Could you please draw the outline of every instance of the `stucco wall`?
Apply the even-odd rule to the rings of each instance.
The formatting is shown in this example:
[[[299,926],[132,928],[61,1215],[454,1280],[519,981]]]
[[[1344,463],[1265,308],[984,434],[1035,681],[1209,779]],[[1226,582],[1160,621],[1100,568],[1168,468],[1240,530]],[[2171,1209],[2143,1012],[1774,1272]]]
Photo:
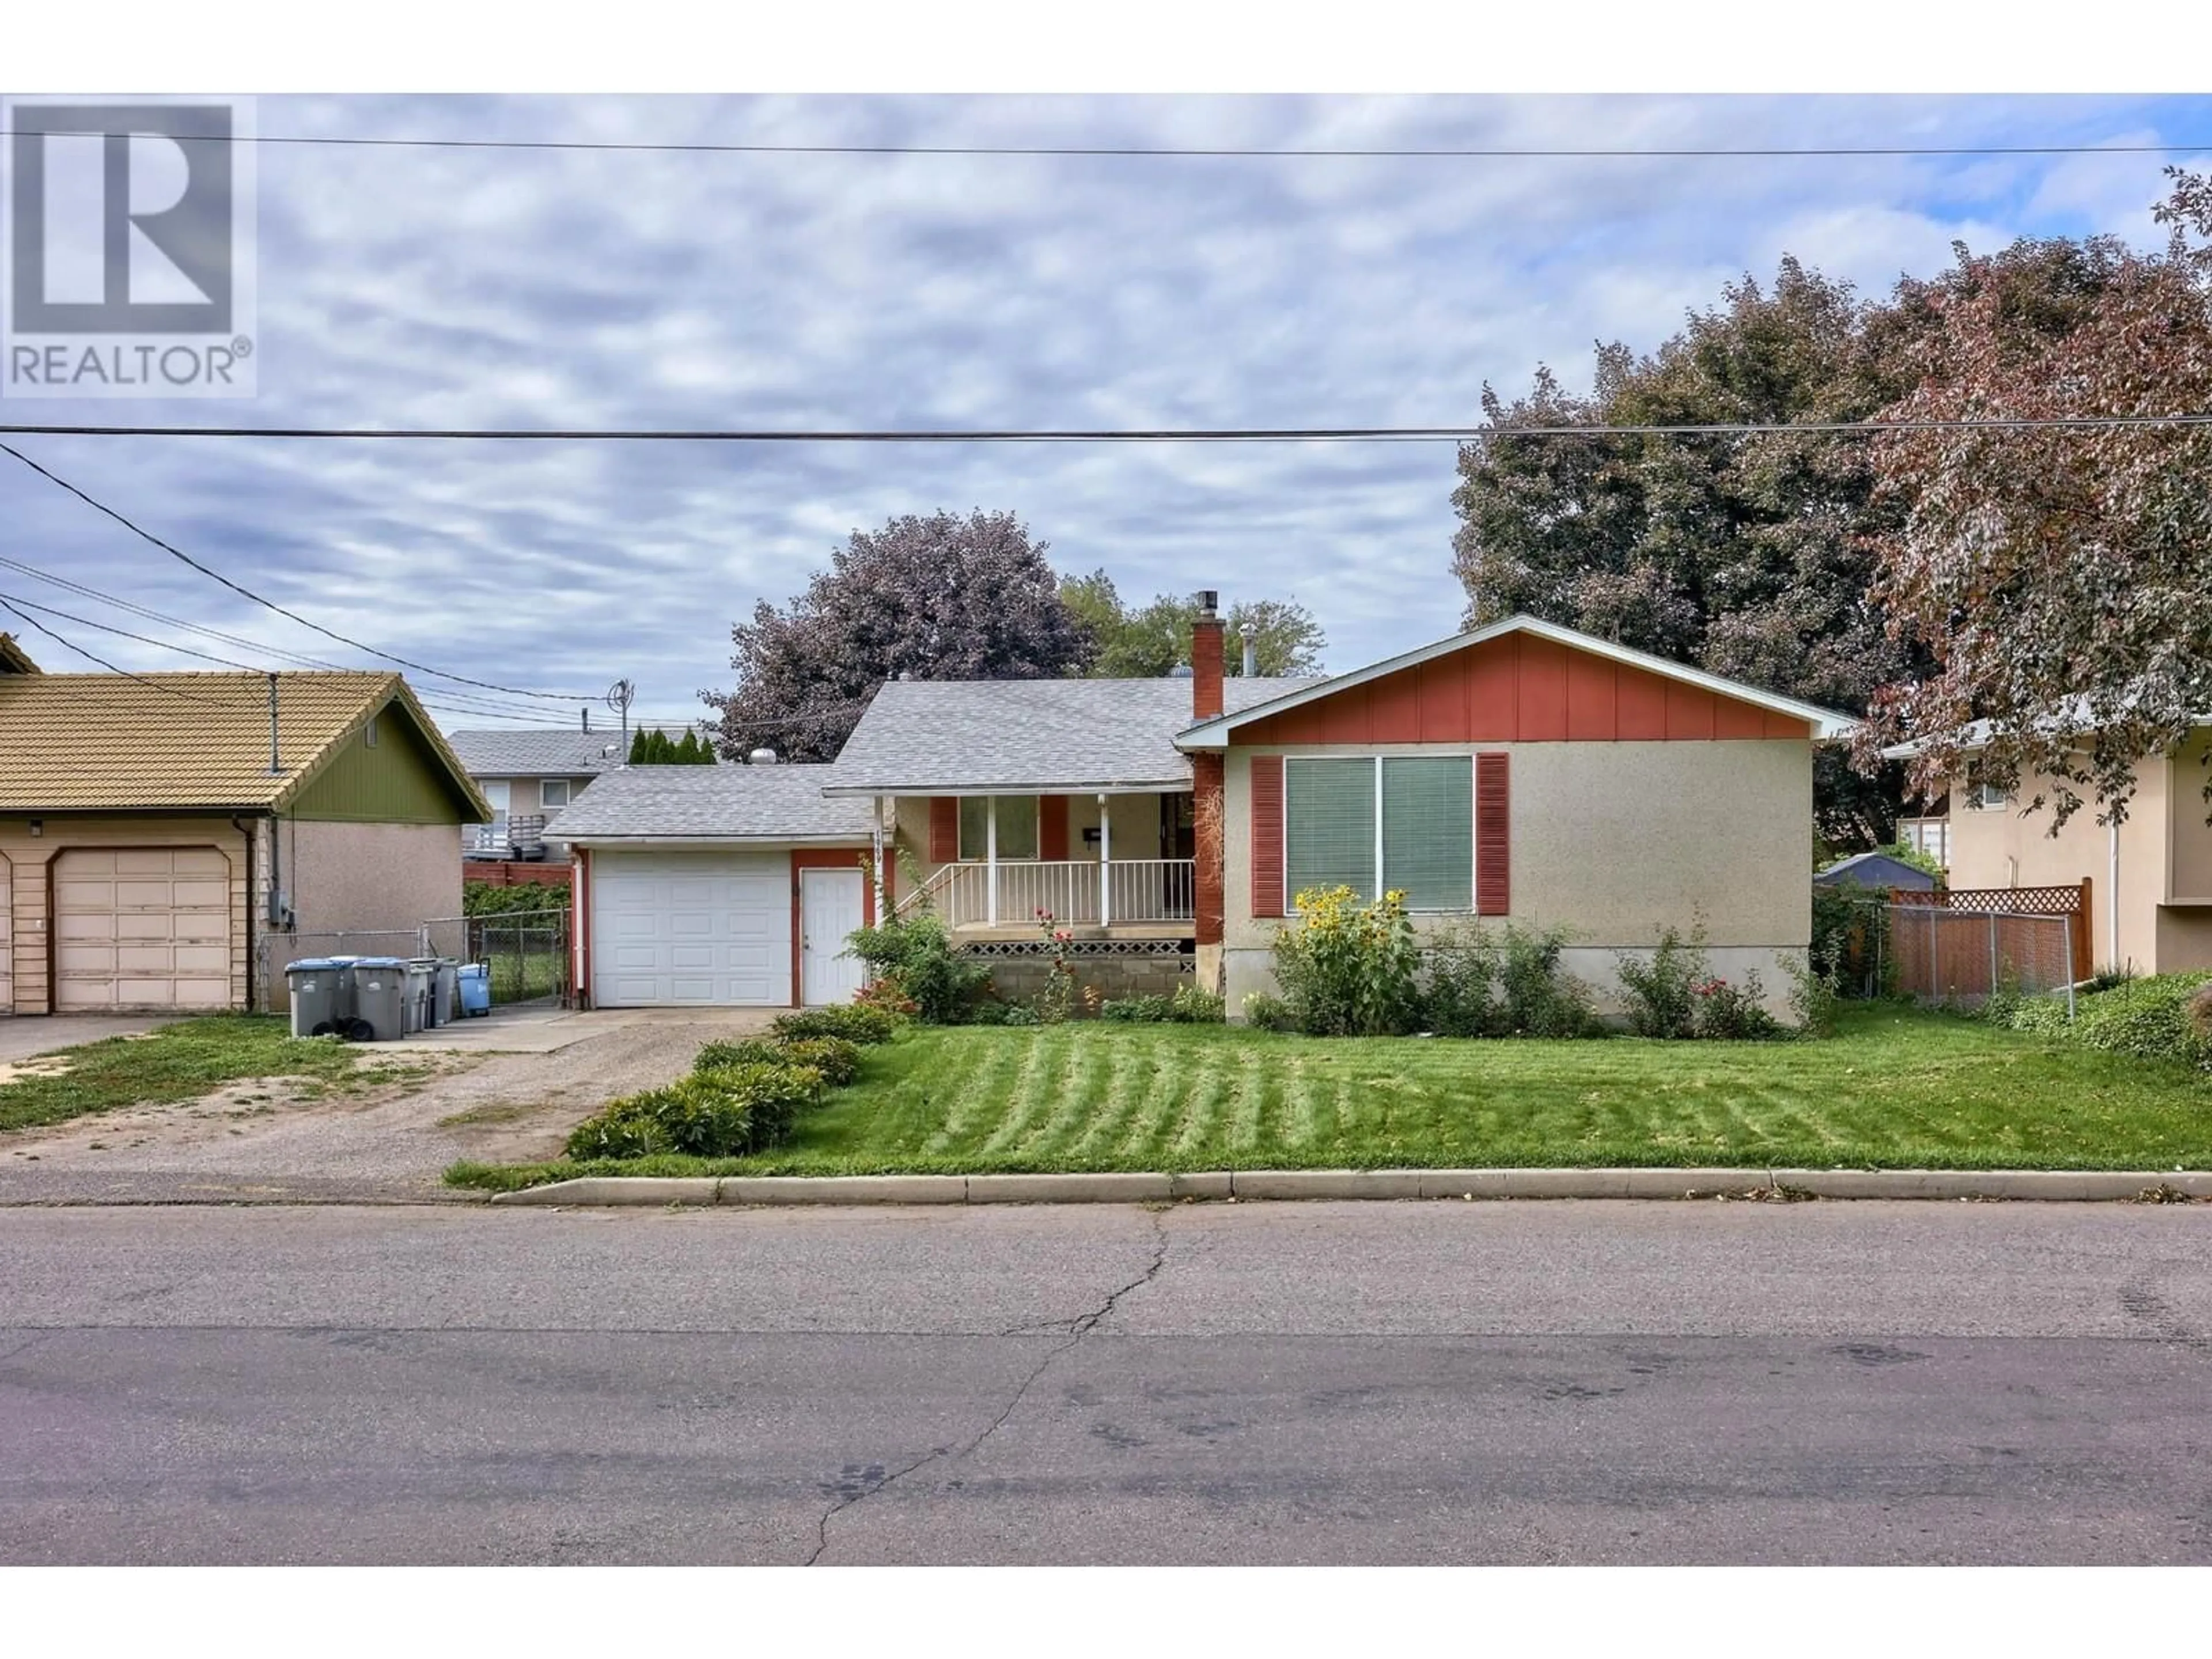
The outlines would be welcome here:
[[[299,931],[307,933],[412,928],[426,919],[455,917],[462,914],[461,833],[459,826],[285,822],[278,833],[287,858],[283,877]]]
[[[1649,951],[1661,927],[1704,925],[1714,970],[1734,979],[1756,967],[1778,1012],[1790,988],[1776,955],[1802,956],[1810,937],[1812,749],[1808,740],[1387,745],[1356,750],[1295,745],[1258,751],[1291,755],[1504,752],[1510,754],[1510,915],[1499,921],[1571,931],[1570,971],[1591,981],[1605,1007],[1615,1006],[1614,951]],[[1250,750],[1235,749],[1227,757],[1224,988],[1233,1013],[1249,993],[1273,988],[1269,946],[1281,922],[1251,915]],[[1464,917],[1417,917],[1416,926],[1427,930]]]

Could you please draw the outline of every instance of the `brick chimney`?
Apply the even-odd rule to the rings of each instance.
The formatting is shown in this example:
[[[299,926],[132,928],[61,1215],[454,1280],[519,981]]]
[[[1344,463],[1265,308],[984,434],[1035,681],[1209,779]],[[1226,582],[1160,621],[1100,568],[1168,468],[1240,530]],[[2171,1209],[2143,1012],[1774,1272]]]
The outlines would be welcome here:
[[[1214,590],[1205,590],[1199,592],[1200,613],[1194,624],[1191,654],[1193,678],[1193,714],[1195,720],[1205,721],[1224,713],[1224,624],[1218,612],[1218,593]]]

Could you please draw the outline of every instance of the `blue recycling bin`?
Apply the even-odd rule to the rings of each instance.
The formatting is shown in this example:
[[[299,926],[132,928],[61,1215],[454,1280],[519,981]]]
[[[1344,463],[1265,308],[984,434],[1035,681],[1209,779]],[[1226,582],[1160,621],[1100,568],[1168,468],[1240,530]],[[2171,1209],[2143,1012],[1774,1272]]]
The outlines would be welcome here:
[[[491,995],[489,965],[485,963],[466,963],[459,965],[457,978],[463,1018],[488,1016],[491,1008]]]

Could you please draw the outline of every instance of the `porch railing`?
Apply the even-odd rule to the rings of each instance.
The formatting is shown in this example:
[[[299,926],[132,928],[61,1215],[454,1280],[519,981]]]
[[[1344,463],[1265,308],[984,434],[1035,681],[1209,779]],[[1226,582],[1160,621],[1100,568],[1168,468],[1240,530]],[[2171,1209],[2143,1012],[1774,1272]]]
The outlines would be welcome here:
[[[993,926],[1018,927],[1031,925],[1044,910],[1063,925],[1089,927],[1120,924],[1161,924],[1189,921],[1194,917],[1194,861],[1188,860],[1008,862],[995,866],[996,891],[993,891],[993,867],[984,864],[949,865],[938,871],[923,890],[947,927],[954,929]]]

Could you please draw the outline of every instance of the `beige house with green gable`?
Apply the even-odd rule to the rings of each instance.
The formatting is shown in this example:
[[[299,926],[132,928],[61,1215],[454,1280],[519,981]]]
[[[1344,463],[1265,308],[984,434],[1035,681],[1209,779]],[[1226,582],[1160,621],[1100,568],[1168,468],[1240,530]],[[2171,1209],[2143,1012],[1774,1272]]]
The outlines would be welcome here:
[[[209,1012],[283,1006],[283,963],[331,933],[404,932],[460,912],[462,826],[488,819],[489,807],[399,674],[372,672],[46,674],[3,635],[0,638],[0,1013]]]

